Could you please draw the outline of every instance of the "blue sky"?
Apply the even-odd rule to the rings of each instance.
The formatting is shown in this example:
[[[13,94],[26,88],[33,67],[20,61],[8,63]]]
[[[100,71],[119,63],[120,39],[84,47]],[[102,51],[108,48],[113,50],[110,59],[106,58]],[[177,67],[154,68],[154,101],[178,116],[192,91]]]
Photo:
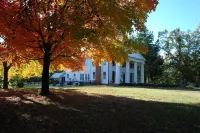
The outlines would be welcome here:
[[[189,29],[191,30],[195,30],[200,23],[200,0],[159,0],[159,3],[156,9],[156,11],[149,14],[149,17],[146,24],[147,28],[151,31],[153,31],[155,38],[157,38],[157,33],[166,29],[166,30],[171,31],[179,27],[181,30],[185,31]]]

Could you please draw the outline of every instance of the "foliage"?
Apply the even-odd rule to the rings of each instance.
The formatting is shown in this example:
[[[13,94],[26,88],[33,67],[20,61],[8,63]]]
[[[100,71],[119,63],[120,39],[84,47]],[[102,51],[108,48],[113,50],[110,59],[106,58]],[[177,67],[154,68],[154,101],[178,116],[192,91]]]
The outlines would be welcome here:
[[[1,41],[0,44],[0,62],[3,66],[3,74],[4,72],[3,81],[3,87],[4,89],[8,89],[8,84],[9,74],[10,68],[14,67],[18,67],[21,63],[25,63],[27,60],[27,58],[23,57],[22,51],[24,51],[24,49],[18,49],[19,47],[15,41],[18,41],[14,39],[14,33],[13,29],[9,27],[3,27],[5,26],[1,27],[7,34],[6,34],[0,30],[0,39],[4,41]],[[11,37],[6,35],[8,35],[9,34],[13,36]],[[8,37],[10,40],[12,41],[8,41]],[[0,24],[1,26],[1,21]],[[14,44],[9,44],[12,43]]]
[[[37,61],[28,61],[30,62],[20,64],[18,67],[11,68],[9,75],[10,79],[11,77],[15,77],[15,75],[20,75],[20,77],[24,78],[37,77],[41,77],[42,71],[42,65]]]
[[[38,59],[43,64],[42,83],[42,93],[49,93],[49,67],[63,68],[67,68],[75,71],[76,70],[84,69],[84,62],[87,57],[93,59],[95,64],[100,64],[103,60],[111,61],[115,60],[116,62],[123,63],[127,58],[127,49],[130,51],[135,51],[134,46],[130,47],[126,47],[127,33],[131,31],[133,24],[136,30],[141,30],[145,28],[144,23],[145,23],[149,13],[155,9],[158,3],[158,0],[137,0],[133,1],[115,0],[110,1],[106,0],[72,0],[68,1],[64,0],[17,0],[13,1],[1,0],[0,5],[0,28],[1,26],[0,33],[7,37],[7,44],[17,46],[17,49],[21,49],[24,57],[28,57],[32,59]]]
[[[158,84],[144,83],[136,83],[138,84],[132,83],[121,83],[120,86],[136,86],[149,87],[180,87],[178,85],[174,84]]]
[[[3,86],[3,79],[0,74],[0,88],[4,87]]]
[[[172,31],[171,32],[165,31],[159,33],[159,39],[162,46],[162,48],[165,52],[165,72],[164,76],[165,76],[169,75],[172,80],[171,81],[171,82],[176,83],[178,83],[183,86],[187,86],[189,81],[191,83],[199,84],[200,75],[200,55],[200,50],[199,46],[200,38],[200,27],[199,27],[194,31],[192,32],[188,30],[187,32],[181,31],[179,28]],[[167,77],[163,77],[163,80],[167,79]]]
[[[1,68],[3,68],[1,64],[0,67],[0,79],[3,79],[3,69]]]
[[[21,78],[27,78],[25,79],[32,77],[41,77],[42,69],[42,68],[41,64],[37,61],[27,61],[29,62],[19,64],[18,66],[12,67],[10,69],[8,75],[8,80],[9,80],[16,77],[16,75],[20,75]],[[3,76],[4,72],[3,71],[3,67],[4,66],[0,65],[0,76]]]
[[[13,88],[17,88],[15,87],[19,88],[23,88],[24,86],[24,82],[23,78],[22,78],[17,75],[16,76],[10,79],[9,82],[12,87]]]
[[[146,60],[145,65],[145,81],[149,83],[160,83],[159,80],[159,79],[163,73],[163,65],[164,61],[162,57],[160,55],[160,48],[159,43],[158,41],[154,42],[154,38],[153,33],[147,30],[143,32],[140,32],[134,37],[131,38],[137,42],[137,43],[146,47],[147,48],[147,52],[144,54],[143,55]]]
[[[54,79],[50,79],[50,84],[53,84],[51,85],[56,86],[56,84],[59,84],[59,81]]]
[[[117,53],[122,52],[121,42],[127,38],[126,35],[133,25],[139,30],[144,29],[144,24],[147,18],[147,13],[152,12],[158,3],[156,0],[142,1],[109,1],[105,0],[101,1],[83,1],[79,0],[73,1],[56,1],[48,0],[50,1],[22,0],[17,0],[13,2],[2,1],[1,12],[2,21],[1,24],[4,27],[8,27],[14,29],[14,35],[10,33],[3,28],[0,31],[8,37],[8,43],[11,41],[9,37],[12,35],[16,37],[13,39],[20,39],[21,47],[25,46],[28,51],[26,54],[31,54],[32,58],[42,59],[45,51],[51,53],[51,60],[54,61],[54,65],[60,66],[60,64],[72,69],[76,69],[82,66],[77,65],[87,52],[87,56],[97,55],[100,52],[105,52],[109,55],[112,53],[107,53],[110,48]],[[68,57],[66,62],[63,61],[65,56]],[[117,58],[114,53],[113,58]],[[118,59],[119,62],[122,59]],[[12,25],[7,25],[12,23]]]

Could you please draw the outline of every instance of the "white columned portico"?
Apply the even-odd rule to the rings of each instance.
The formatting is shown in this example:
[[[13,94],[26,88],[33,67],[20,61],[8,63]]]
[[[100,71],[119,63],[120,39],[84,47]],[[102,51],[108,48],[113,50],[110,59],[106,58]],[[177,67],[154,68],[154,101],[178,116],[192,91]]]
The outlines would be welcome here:
[[[141,83],[144,83],[144,63],[141,63]]]
[[[126,62],[126,68],[125,79],[125,83],[130,83],[130,63],[128,62]]]
[[[137,83],[137,62],[134,62],[134,83]]]
[[[120,71],[120,67],[116,62],[116,66],[115,77],[115,84],[120,84],[120,77],[121,79]]]

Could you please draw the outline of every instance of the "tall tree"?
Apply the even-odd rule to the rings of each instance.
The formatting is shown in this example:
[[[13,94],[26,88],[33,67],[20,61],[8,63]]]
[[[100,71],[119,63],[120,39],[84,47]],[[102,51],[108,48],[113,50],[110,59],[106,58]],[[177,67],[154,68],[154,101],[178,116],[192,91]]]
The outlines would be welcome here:
[[[149,13],[155,9],[158,3],[158,0],[134,0],[136,1],[128,0],[127,1],[121,0],[69,0],[15,0],[13,1],[1,0],[0,7],[0,18],[1,16],[0,24],[7,27],[12,20],[12,29],[14,29],[16,38],[20,38],[21,46],[24,46],[27,52],[25,53],[27,57],[31,57],[33,59],[39,59],[43,65],[42,82],[42,87],[41,94],[46,96],[49,92],[49,70],[51,62],[55,66],[64,65],[64,66],[73,70],[77,70],[83,67],[86,56],[92,58],[97,65],[104,60],[122,62],[127,58],[126,52],[126,48],[123,42],[127,39],[127,32],[130,32],[133,25],[138,30],[144,29],[144,25]],[[3,30],[2,32],[7,32]]]
[[[200,64],[199,59],[200,58],[199,53],[200,32],[200,29],[198,28],[193,32],[192,32],[188,30],[187,32],[181,31],[179,28],[172,31],[173,32],[164,31],[159,33],[159,38],[162,45],[162,47],[165,52],[165,60],[167,61],[169,72],[173,73],[173,77],[174,77],[179,80],[179,84],[184,87],[186,86],[188,82],[195,82],[196,78],[200,79],[199,78],[199,69],[198,69]]]
[[[11,67],[15,67],[20,65],[20,64],[25,62],[27,60],[24,58],[22,58],[20,50],[15,50],[18,49],[14,46],[16,45],[11,45],[7,44],[6,40],[7,40],[5,36],[2,35],[2,37],[4,37],[3,41],[0,44],[0,62],[2,63],[3,69],[3,87],[4,89],[8,89],[9,81],[8,83],[9,75],[9,71]]]
[[[159,76],[160,77],[163,73],[163,66],[164,60],[160,55],[160,50],[159,41],[154,42],[154,37],[153,33],[147,30],[143,31],[145,32],[139,32],[134,38],[137,43],[137,44],[141,44],[147,48],[147,50],[145,54],[142,55],[146,58],[145,67],[145,81],[149,83],[158,83]]]
[[[0,57],[1,60],[0,60],[2,64],[3,68],[3,87],[4,89],[8,89],[8,72],[11,66],[11,64],[8,64],[8,60],[6,59],[9,59],[5,57],[7,57],[6,52],[7,49],[5,48],[7,47],[4,41],[3,37],[1,37],[2,42],[0,44],[0,55],[1,59]]]

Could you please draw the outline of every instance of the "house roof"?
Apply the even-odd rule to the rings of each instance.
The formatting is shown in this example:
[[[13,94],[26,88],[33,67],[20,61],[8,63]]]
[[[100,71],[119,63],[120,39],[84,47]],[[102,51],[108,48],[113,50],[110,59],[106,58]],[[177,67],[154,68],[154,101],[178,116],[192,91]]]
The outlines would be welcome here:
[[[49,78],[55,79],[59,78],[63,73],[55,73]]]
[[[130,54],[127,56],[134,58],[145,61],[146,59],[139,53],[133,53],[135,54]]]

